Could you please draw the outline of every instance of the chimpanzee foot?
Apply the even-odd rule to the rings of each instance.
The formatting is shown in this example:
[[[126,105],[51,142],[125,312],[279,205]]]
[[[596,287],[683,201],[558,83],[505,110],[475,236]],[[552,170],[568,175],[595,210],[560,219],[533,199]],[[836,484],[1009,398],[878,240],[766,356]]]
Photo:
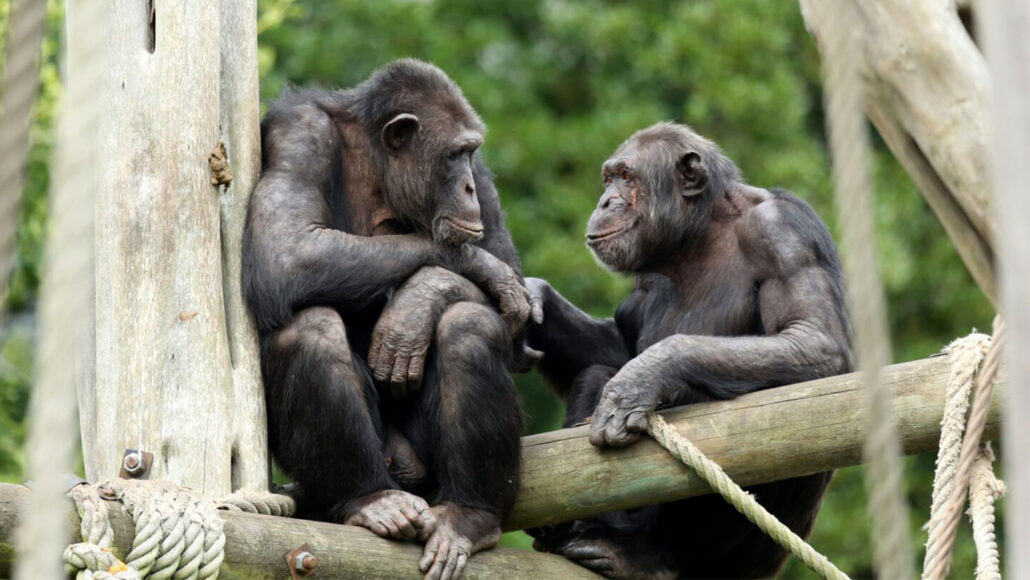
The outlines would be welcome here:
[[[463,571],[469,557],[476,552],[494,547],[498,542],[500,535],[500,518],[495,514],[450,503],[442,503],[430,509],[436,523],[436,529],[429,537],[419,566],[427,580],[448,580],[458,578]]]
[[[343,524],[365,527],[381,537],[405,540],[420,540],[430,536],[437,525],[426,501],[419,497],[410,493],[398,490],[382,490],[356,498],[346,503],[341,510]]]
[[[647,548],[644,544],[632,538],[614,537],[582,537],[570,541],[560,548],[558,552],[577,564],[609,578],[676,578],[676,572],[662,564],[660,555]]]

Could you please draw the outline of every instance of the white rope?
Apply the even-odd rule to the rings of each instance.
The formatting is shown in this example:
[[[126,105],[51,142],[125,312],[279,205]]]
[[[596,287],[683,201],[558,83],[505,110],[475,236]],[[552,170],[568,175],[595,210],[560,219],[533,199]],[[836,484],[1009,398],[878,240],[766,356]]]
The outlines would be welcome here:
[[[0,299],[5,293],[10,264],[12,260],[18,212],[18,202],[21,196],[23,173],[29,150],[29,129],[32,105],[37,93],[39,78],[38,64],[44,27],[46,2],[41,0],[16,0],[13,4],[8,33],[7,48],[2,84],[3,92],[0,102]],[[0,311],[0,322],[4,317]]]
[[[36,355],[36,376],[28,415],[27,470],[35,491],[24,505],[18,535],[18,559],[15,564],[14,578],[56,580],[64,577],[61,560],[65,538],[58,532],[67,524],[66,504],[62,500],[67,490],[63,475],[71,470],[76,433],[75,386],[80,380],[80,359],[93,308],[93,207],[95,188],[96,149],[93,144],[99,115],[100,76],[103,59],[98,58],[105,38],[102,2],[84,2],[69,4],[67,10],[82,10],[81,26],[68,30],[68,37],[77,39],[77,48],[66,55],[67,84],[61,103],[50,202],[50,217],[39,305],[40,340]],[[25,0],[23,4],[45,4],[44,0]]]
[[[740,487],[723,471],[719,465],[705,455],[685,437],[680,434],[659,415],[651,411],[648,415],[648,433],[672,455],[692,469],[736,509],[778,544],[802,561],[807,567],[825,579],[845,580],[849,578],[825,557],[758,503],[753,496]]]
[[[217,503],[218,510],[241,511],[249,513],[286,517],[291,517],[296,511],[296,502],[291,496],[264,491],[239,490],[222,499]]]
[[[868,129],[864,117],[860,68],[861,48],[855,36],[860,28],[852,26],[856,16],[852,2],[812,3],[812,10],[830,10],[823,59],[826,117],[842,240],[843,259],[848,281],[850,309],[855,326],[856,357],[865,387],[865,418],[866,440],[864,450],[869,498],[867,510],[873,522],[874,561],[880,577],[902,580],[914,577],[914,562],[908,530],[908,509],[903,495],[901,453],[889,390],[881,379],[881,369],[889,363],[890,342],[886,327],[884,292],[878,269],[872,206]]]
[[[942,423],[942,431],[930,518],[927,527],[929,531],[924,562],[923,579],[942,580],[948,576],[955,537],[968,490],[971,507],[969,512],[973,525],[978,554],[977,578],[1000,578],[1000,572],[994,529],[994,502],[1004,491],[1004,484],[995,478],[991,466],[993,454],[989,446],[980,442],[995,378],[999,370],[1001,352],[1004,342],[1004,326],[1000,318],[995,318],[993,339],[987,340],[981,335],[972,335],[949,344],[953,367],[948,388],[948,399]],[[977,385],[971,406],[968,401],[975,380]]]

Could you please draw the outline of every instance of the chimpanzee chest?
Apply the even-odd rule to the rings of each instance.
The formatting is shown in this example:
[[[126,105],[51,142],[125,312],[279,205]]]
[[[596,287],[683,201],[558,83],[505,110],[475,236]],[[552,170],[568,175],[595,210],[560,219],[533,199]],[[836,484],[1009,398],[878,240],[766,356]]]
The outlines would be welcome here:
[[[637,354],[659,341],[675,334],[723,336],[759,335],[763,333],[758,307],[758,284],[749,268],[744,264],[737,264],[732,267],[697,271],[696,276],[681,284],[664,275],[652,274],[639,278],[637,288],[620,308],[617,317],[620,328]]]

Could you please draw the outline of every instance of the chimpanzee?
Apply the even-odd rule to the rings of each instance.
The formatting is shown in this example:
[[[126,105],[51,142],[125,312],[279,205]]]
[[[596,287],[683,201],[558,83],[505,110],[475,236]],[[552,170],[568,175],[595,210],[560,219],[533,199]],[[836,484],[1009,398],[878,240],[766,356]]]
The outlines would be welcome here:
[[[271,106],[263,124],[263,172],[251,199],[244,236],[243,277],[245,295],[258,327],[272,452],[281,467],[296,479],[315,512],[332,521],[363,526],[381,536],[427,542],[420,568],[431,578],[459,576],[470,554],[494,545],[517,490],[522,416],[518,397],[508,370],[524,356],[522,332],[531,308],[492,178],[478,153],[486,129],[457,86],[439,68],[414,60],[399,60],[379,69],[368,80],[351,89],[290,91]],[[434,501],[433,507],[411,491],[416,489]]]
[[[530,346],[544,352],[540,370],[567,400],[566,426],[590,420],[590,442],[598,446],[623,446],[634,442],[647,427],[646,413],[660,407],[731,398],[756,390],[843,373],[851,370],[850,328],[844,305],[844,285],[836,249],[829,232],[808,204],[784,190],[764,190],[744,184],[738,168],[714,144],[682,125],[661,123],[633,134],[602,167],[604,191],[587,227],[587,243],[598,260],[610,270],[635,274],[635,289],[609,320],[593,319],[568,302],[543,280],[528,279],[534,301],[543,305],[543,325],[530,329]],[[719,496],[706,496],[604,516],[537,531],[536,548],[559,553],[593,570],[614,577],[636,576],[726,578],[773,576],[782,565],[787,554]],[[822,473],[749,488],[763,505],[800,535],[809,534],[830,474]]]

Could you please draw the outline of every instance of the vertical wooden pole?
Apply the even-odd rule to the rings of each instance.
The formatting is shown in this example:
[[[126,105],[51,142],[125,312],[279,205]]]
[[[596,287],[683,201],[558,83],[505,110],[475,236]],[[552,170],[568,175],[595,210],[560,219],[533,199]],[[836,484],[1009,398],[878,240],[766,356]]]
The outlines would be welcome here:
[[[993,81],[993,174],[999,232],[997,248],[1001,270],[1002,310],[1007,326],[1007,361],[1011,387],[1007,404],[1003,436],[1005,478],[1009,490],[1006,509],[1006,544],[1005,559],[1008,578],[1030,579],[1030,553],[1025,548],[1030,545],[1030,449],[1025,445],[1030,438],[1030,344],[1030,208],[1030,109],[1027,105],[1027,95],[1030,91],[1030,5],[1021,1],[1003,2],[981,2],[976,5],[982,41]]]
[[[263,400],[254,330],[244,307],[239,285],[239,246],[247,200],[259,169],[259,147],[255,0],[208,1],[204,0],[107,0],[112,23],[104,89],[107,106],[97,140],[101,155],[97,219],[95,370],[80,390],[80,412],[86,474],[90,480],[118,474],[125,448],[140,448],[155,455],[148,477],[169,479],[217,496],[237,487],[266,488],[268,471]],[[224,145],[233,179],[226,184],[224,170],[214,180],[210,156],[217,157]]]

